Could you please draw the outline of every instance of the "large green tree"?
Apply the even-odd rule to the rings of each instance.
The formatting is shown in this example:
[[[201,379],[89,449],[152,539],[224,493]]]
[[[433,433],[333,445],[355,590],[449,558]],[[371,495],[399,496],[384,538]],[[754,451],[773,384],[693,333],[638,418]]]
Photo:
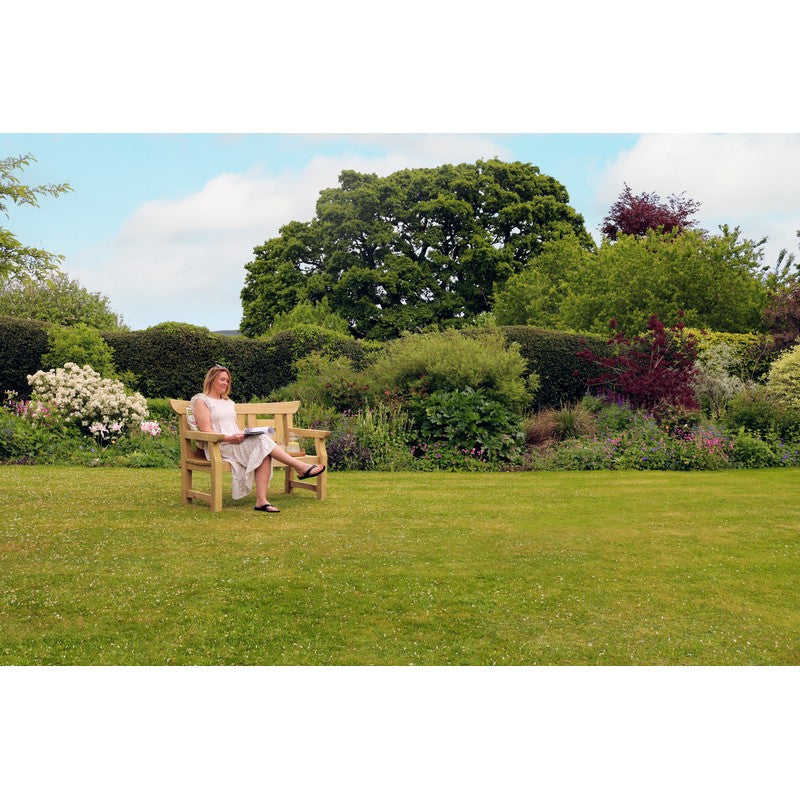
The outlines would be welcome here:
[[[28,277],[10,279],[4,282],[0,279],[0,315],[41,320],[67,326],[83,323],[100,330],[113,330],[126,329],[121,317],[110,308],[108,298],[103,294],[89,291],[76,280],[62,272],[58,271],[39,279]]]
[[[321,191],[313,220],[306,223],[294,221],[281,228],[279,236],[254,249],[255,259],[246,266],[247,275],[242,293],[243,313],[242,332],[253,337],[266,331],[275,317],[303,301],[319,302],[326,297],[332,310],[348,321],[352,333],[359,337],[389,340],[404,330],[419,330],[434,323],[465,324],[490,308],[493,292],[541,252],[544,243],[570,235],[587,250],[594,246],[581,217],[570,205],[565,187],[530,164],[493,159],[476,163],[403,170],[384,177],[352,171],[341,172],[338,187]]]
[[[739,229],[722,228],[714,237],[697,230],[670,232],[649,230],[644,236],[620,235],[614,243],[607,238],[595,252],[586,252],[577,241],[567,239],[546,244],[543,253],[533,259],[526,270],[511,278],[497,294],[494,311],[500,324],[530,324],[575,331],[606,332],[612,317],[628,335],[645,331],[649,317],[654,313],[669,326],[677,323],[683,311],[686,325],[720,331],[743,332],[762,330],[761,312],[766,305],[773,276],[763,270],[760,243],[742,238]]]
[[[12,232],[0,226],[0,280],[9,276],[20,277],[27,275],[39,277],[56,269],[64,258],[39,248],[23,245]],[[57,196],[72,189],[68,184],[48,184],[36,186],[28,186],[22,183],[15,173],[30,165],[35,159],[31,154],[0,159],[0,211],[8,218],[9,204],[38,206],[38,198],[42,196]]]

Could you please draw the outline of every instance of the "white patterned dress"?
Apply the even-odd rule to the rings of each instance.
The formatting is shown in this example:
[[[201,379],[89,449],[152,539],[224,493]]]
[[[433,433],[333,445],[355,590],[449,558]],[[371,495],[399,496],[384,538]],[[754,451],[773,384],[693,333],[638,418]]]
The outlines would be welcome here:
[[[241,444],[220,442],[220,451],[223,459],[231,463],[232,479],[232,499],[242,499],[251,492],[254,484],[254,472],[276,446],[276,442],[266,434],[247,436]],[[203,399],[210,412],[212,429],[216,432],[226,435],[241,433],[236,419],[235,404],[229,399],[216,399],[201,393],[192,397],[191,402],[193,411],[197,399]],[[270,480],[272,476],[272,466],[270,472]]]

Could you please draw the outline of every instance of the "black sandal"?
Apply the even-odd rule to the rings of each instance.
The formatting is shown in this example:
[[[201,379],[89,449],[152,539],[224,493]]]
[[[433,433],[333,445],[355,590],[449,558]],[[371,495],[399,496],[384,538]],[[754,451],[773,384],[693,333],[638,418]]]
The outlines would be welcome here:
[[[264,505],[260,506],[255,506],[254,509],[255,511],[271,513],[278,513],[281,511],[269,502]]]
[[[325,470],[325,465],[313,464],[301,475],[297,475],[299,480],[305,480],[312,477],[316,477],[322,474]],[[312,470],[320,466],[322,467],[317,473],[311,474]]]

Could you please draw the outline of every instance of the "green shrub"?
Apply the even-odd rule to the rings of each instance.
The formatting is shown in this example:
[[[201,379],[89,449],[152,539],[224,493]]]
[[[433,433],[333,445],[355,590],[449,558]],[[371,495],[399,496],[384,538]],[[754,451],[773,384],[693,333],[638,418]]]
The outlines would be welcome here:
[[[756,468],[779,466],[781,462],[780,457],[770,444],[757,436],[742,431],[735,437],[732,458],[732,462],[743,467]]]
[[[4,408],[0,408],[0,462],[7,463],[35,463],[47,448],[51,436],[46,429],[32,426],[30,422]]]
[[[763,437],[775,432],[780,411],[779,405],[764,387],[754,387],[733,396],[722,419],[728,429],[735,432],[741,429],[747,432],[756,434]]]
[[[577,471],[614,469],[613,451],[605,442],[596,440],[573,440],[560,442],[548,448],[536,448],[528,453],[525,458],[524,464],[527,469],[540,470],[573,470]]]
[[[600,374],[598,368],[578,357],[577,353],[584,350],[589,346],[597,354],[611,353],[606,338],[593,334],[580,334],[548,330],[531,326],[501,326],[500,330],[508,342],[519,344],[519,351],[525,362],[525,374],[535,373],[539,376],[540,387],[535,396],[533,405],[537,409],[556,408],[578,402],[586,394],[587,380]]]
[[[44,369],[53,369],[63,367],[68,361],[82,366],[89,365],[101,376],[107,378],[116,378],[113,360],[113,351],[96,329],[84,323],[79,323],[73,326],[67,327],[53,325],[48,332],[48,350],[42,355],[42,365]]]
[[[338,414],[331,426],[332,433],[327,446],[329,462],[332,469],[381,470],[393,471],[413,468],[410,446],[411,428],[409,418],[405,411],[381,406],[363,408],[355,414],[346,413]]]
[[[302,325],[328,330],[335,331],[342,334],[349,335],[349,327],[346,320],[331,310],[327,297],[317,304],[307,300],[299,303],[290,311],[276,314],[268,330],[266,335],[270,336],[282,330],[290,330]]]
[[[593,414],[597,414],[605,405],[602,399],[587,393],[580,401],[581,406]]]
[[[270,396],[270,400],[300,400],[302,405],[313,405],[331,407],[337,412],[354,411],[370,403],[374,393],[371,389],[368,378],[363,372],[356,369],[348,358],[341,356],[334,358],[316,352],[299,359],[295,365],[296,379],[291,383],[273,392]]]
[[[404,333],[402,337],[387,344],[375,363],[367,372],[376,391],[380,394],[391,394],[403,399],[430,394],[437,391],[454,391],[469,387],[514,409],[521,409],[529,399],[524,380],[525,363],[516,344],[509,345],[498,330],[490,328],[476,328],[468,331],[449,330],[419,334]]]
[[[353,428],[357,441],[370,452],[370,468],[390,471],[406,469],[412,465],[410,450],[410,441],[412,436],[410,419],[406,411],[380,405],[373,407],[365,407],[358,412],[353,419]]]
[[[517,459],[519,452],[521,420],[518,415],[508,409],[504,404],[492,399],[486,391],[468,388],[452,391],[439,390],[426,397],[420,398],[411,405],[411,412],[415,422],[415,432],[424,444],[445,443],[450,448],[490,462],[513,461]]]
[[[726,366],[725,371],[745,382],[759,380],[764,376],[778,352],[776,344],[772,336],[762,333],[735,333],[685,328],[686,333],[692,335],[696,338],[698,349],[698,356],[701,361],[707,361],[709,356],[715,360],[714,351],[730,353],[730,363]]]
[[[623,403],[608,403],[601,408],[597,415],[597,419],[598,427],[601,432],[611,434],[623,431],[628,429],[636,422],[637,414],[630,407]]]
[[[695,394],[700,407],[707,415],[719,418],[732,398],[746,388],[745,382],[739,375],[741,368],[741,360],[732,344],[723,339],[713,344],[708,344],[699,352],[695,367],[696,372],[693,383]]]
[[[50,327],[48,323],[39,321],[18,319],[0,316],[0,340],[2,344],[3,354],[0,360],[0,392],[11,389],[24,399],[30,397],[30,389],[26,376],[32,374],[41,368],[41,360],[48,347],[47,331]]]
[[[778,397],[791,408],[800,409],[800,344],[785,352],[773,362],[769,370],[766,383],[770,393]]]
[[[170,405],[169,398],[147,398],[148,418],[160,420],[169,420],[176,416]]]

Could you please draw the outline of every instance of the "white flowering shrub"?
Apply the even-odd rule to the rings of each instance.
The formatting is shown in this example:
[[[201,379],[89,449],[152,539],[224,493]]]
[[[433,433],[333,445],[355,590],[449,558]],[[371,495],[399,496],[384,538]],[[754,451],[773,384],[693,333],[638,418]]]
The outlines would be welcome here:
[[[71,361],[62,367],[45,371],[40,370],[27,378],[32,388],[33,398],[46,406],[63,418],[76,421],[92,435],[106,431],[120,433],[129,425],[137,425],[146,419],[148,412],[146,400],[141,394],[128,391],[120,381],[103,377],[88,365],[81,367]]]
[[[741,360],[730,343],[722,341],[706,347],[695,363],[696,370],[693,387],[700,406],[708,413],[719,416],[732,398],[747,388],[747,384],[736,374],[741,366]]]

